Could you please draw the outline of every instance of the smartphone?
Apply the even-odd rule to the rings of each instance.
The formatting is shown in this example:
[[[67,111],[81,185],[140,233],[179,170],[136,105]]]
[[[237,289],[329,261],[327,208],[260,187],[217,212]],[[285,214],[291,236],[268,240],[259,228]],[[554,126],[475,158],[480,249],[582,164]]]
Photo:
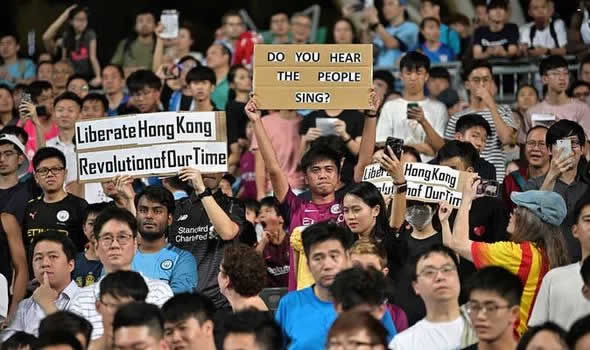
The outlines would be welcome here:
[[[172,65],[174,66],[165,66],[163,69],[164,74],[166,79],[177,79],[180,77],[179,70],[177,65]]]
[[[47,108],[44,106],[36,106],[36,110],[37,116],[43,117],[48,115]]]
[[[573,153],[572,148],[571,139],[560,139],[556,141],[556,145],[557,149],[561,150],[561,154],[560,159],[564,159],[572,155]]]
[[[415,108],[419,108],[419,105],[416,103],[408,103],[407,108],[408,113],[411,109]],[[407,113],[407,118],[410,119],[414,119],[408,114]]]
[[[401,139],[393,137],[388,137],[386,141],[386,147],[388,146],[390,147],[397,158],[400,159],[402,154],[402,150],[404,143],[403,139]]]
[[[32,103],[32,99],[30,93],[24,92],[22,95],[21,100],[21,104],[24,100],[24,102]]]
[[[492,197],[497,197],[499,193],[500,186],[498,181],[492,180],[481,180],[480,184],[477,187],[476,194],[479,195],[487,196]]]

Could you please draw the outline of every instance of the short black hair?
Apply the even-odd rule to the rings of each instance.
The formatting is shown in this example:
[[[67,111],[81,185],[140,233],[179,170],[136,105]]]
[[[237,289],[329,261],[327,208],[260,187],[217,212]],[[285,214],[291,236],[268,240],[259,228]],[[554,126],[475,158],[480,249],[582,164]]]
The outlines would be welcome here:
[[[578,342],[584,337],[590,333],[590,315],[586,315],[575,322],[571,327],[567,335],[567,343],[570,349],[575,349]]]
[[[234,184],[236,180],[236,178],[232,175],[229,173],[227,173],[223,175],[221,179],[224,180],[226,180],[230,185],[230,186]]]
[[[0,134],[7,134],[17,136],[18,139],[23,141],[23,145],[25,145],[28,141],[29,136],[28,135],[26,131],[21,127],[19,127],[15,125],[8,125],[4,127],[0,130]]]
[[[204,66],[196,66],[191,69],[187,74],[185,79],[187,84],[189,84],[192,82],[209,81],[212,85],[216,85],[216,77],[214,72],[211,68]]]
[[[568,63],[566,59],[562,56],[558,55],[551,55],[547,57],[543,59],[542,58],[539,68],[539,72],[541,75],[545,75],[548,71],[555,69],[561,68],[565,68],[568,69]]]
[[[385,277],[382,272],[378,271],[374,268],[364,269],[360,267],[355,267],[342,271],[337,274],[332,284],[329,288],[335,305],[340,304],[344,312],[352,309],[357,306],[365,304],[372,306],[380,306],[386,301],[389,287]]]
[[[310,254],[311,249],[314,245],[331,240],[335,240],[340,242],[344,250],[347,251],[352,246],[353,240],[352,233],[347,229],[331,222],[320,222],[309,226],[302,231],[302,242],[305,254],[309,260],[311,259]]]
[[[442,148],[438,151],[438,158],[439,162],[440,162],[456,157],[460,157],[466,165],[468,167],[474,167],[477,160],[479,156],[477,151],[475,147],[469,142],[465,142],[457,140],[453,140],[444,144]]]
[[[235,64],[230,67],[227,77],[227,81],[230,83],[233,83],[236,75],[236,72],[241,69],[245,70],[249,72],[250,72],[247,67],[241,64]]]
[[[125,75],[123,67],[121,65],[112,63],[108,63],[102,68],[102,72],[104,72],[105,69],[109,67],[115,68],[119,73],[121,78],[124,79]]]
[[[583,281],[585,285],[590,286],[590,258],[586,257],[582,262],[582,266],[580,271],[582,278]]]
[[[490,11],[490,10],[500,8],[506,10],[508,9],[508,2],[505,0],[490,0],[487,6],[487,10]]]
[[[28,345],[32,349],[34,348],[37,341],[37,339],[34,335],[21,331],[17,331],[4,341],[1,345],[1,350],[19,350],[23,348]]]
[[[1,34],[0,35],[0,40],[6,37],[10,37],[14,38],[15,41],[18,45],[20,41],[19,35],[14,31],[8,31],[10,32],[5,32]]]
[[[149,290],[144,278],[137,272],[132,271],[118,271],[107,274],[101,281],[99,295],[100,299],[107,294],[117,299],[124,298],[131,298],[135,301],[145,301]]]
[[[64,345],[68,346],[73,350],[83,350],[82,346],[78,339],[72,334],[66,331],[56,330],[56,331],[43,334],[38,339],[33,349],[36,350],[41,350],[50,347],[58,345]]]
[[[429,77],[431,79],[443,79],[447,80],[447,82],[451,83],[451,76],[449,72],[445,67],[438,66],[430,68]]]
[[[85,225],[88,218],[91,214],[94,214],[98,216],[99,214],[109,206],[108,202],[99,202],[95,203],[89,203],[84,212],[82,220],[82,224]]]
[[[205,321],[208,321],[214,322],[214,319],[216,310],[212,301],[206,296],[200,293],[181,293],[175,295],[162,306],[162,312],[165,322],[177,323],[192,318],[196,319],[201,327]]]
[[[115,220],[124,223],[128,225],[133,234],[133,238],[137,236],[137,224],[136,219],[131,212],[125,209],[116,207],[109,207],[102,211],[96,219],[93,230],[94,236],[98,241],[100,232],[106,223],[111,220]]]
[[[307,172],[308,168],[320,161],[327,160],[334,162],[336,167],[337,171],[340,172],[340,163],[341,157],[339,153],[335,150],[329,147],[312,146],[303,156],[301,162],[301,168],[303,172]]]
[[[421,53],[416,51],[412,51],[404,55],[400,61],[399,67],[400,73],[405,68],[410,71],[415,70],[419,70],[417,69],[424,68],[429,73],[430,67],[430,61],[428,57]]]
[[[498,266],[489,266],[477,271],[471,278],[468,287],[471,293],[474,291],[480,291],[491,292],[496,294],[509,303],[509,306],[519,305],[520,303],[523,291],[523,285],[520,279],[514,274],[502,267]]]
[[[70,76],[69,77],[67,81],[66,86],[66,87],[74,80],[78,79],[83,80],[87,83],[89,82],[88,78],[84,75],[80,74],[74,74]]]
[[[580,59],[579,68],[579,72],[577,73],[581,73],[582,70],[584,65],[589,64],[590,64],[590,54],[586,54]]]
[[[81,102],[83,107],[85,102],[90,101],[100,101],[103,106],[105,113],[108,109],[108,101],[105,95],[100,93],[92,92],[91,92],[83,98]]]
[[[283,341],[281,329],[272,316],[267,312],[252,310],[248,310],[226,315],[215,327],[215,340],[217,349],[223,349],[223,344],[226,338],[231,334],[248,334],[253,335],[258,349],[263,350],[273,350],[283,348]]]
[[[386,94],[387,94],[391,93],[394,89],[395,83],[395,79],[393,75],[390,71],[386,70],[377,70],[373,72],[373,80],[381,80],[385,82],[388,86]]]
[[[82,104],[82,102],[79,96],[74,93],[69,91],[65,91],[54,99],[53,103],[54,107],[61,101],[64,100],[70,100],[75,102],[81,110]]]
[[[282,218],[282,214],[280,208],[280,203],[276,197],[272,196],[269,196],[262,198],[259,204],[260,204],[260,208],[265,207],[274,208],[275,211],[277,216],[281,216]]]
[[[245,209],[251,210],[255,211],[256,215],[258,215],[260,211],[261,205],[261,203],[253,199],[246,199],[243,201]]]
[[[145,196],[149,201],[155,202],[160,204],[166,207],[168,211],[168,215],[173,215],[175,210],[175,202],[173,194],[165,188],[161,186],[150,185],[144,188],[140,193],[136,194],[134,202],[137,209],[137,207],[140,199]]]
[[[577,136],[581,146],[583,147],[586,143],[586,135],[584,129],[577,122],[565,119],[562,119],[552,124],[548,131],[546,135],[546,143],[550,150],[555,143],[556,145],[557,140],[572,136]]]
[[[193,191],[192,187],[186,182],[181,180],[179,176],[177,175],[175,176],[167,177],[163,179],[163,182],[165,182],[171,187],[176,190],[182,190],[188,193],[189,194]]]
[[[40,336],[58,331],[65,331],[74,335],[79,334],[83,334],[89,345],[91,339],[91,335],[93,328],[92,324],[87,319],[69,311],[60,310],[43,318],[40,323],[38,332]]]
[[[66,160],[65,156],[62,151],[56,148],[52,147],[43,147],[36,152],[32,159],[34,170],[36,171],[41,162],[47,159],[56,158],[61,162],[63,167],[66,167]]]
[[[155,305],[142,302],[133,302],[123,306],[116,311],[113,322],[113,335],[119,329],[125,327],[147,327],[150,335],[158,339],[163,338],[164,328],[164,321],[160,309]]]
[[[579,220],[583,210],[588,206],[590,206],[590,190],[587,190],[585,194],[576,202],[573,213],[573,222],[575,223]]]
[[[34,250],[37,245],[38,244],[43,241],[48,241],[60,244],[64,253],[68,261],[74,260],[77,252],[77,248],[70,238],[66,234],[56,231],[52,230],[50,231],[46,231],[36,236],[33,240],[31,248],[31,252],[34,253]]]
[[[410,258],[410,262],[408,266],[409,267],[409,271],[412,277],[412,281],[416,281],[418,276],[416,271],[418,264],[421,260],[426,258],[433,254],[440,254],[448,257],[452,260],[457,270],[459,266],[459,261],[455,252],[451,249],[441,244],[433,244],[418,254]]]
[[[53,87],[51,83],[47,81],[43,80],[37,80],[29,84],[25,91],[31,95],[31,99],[34,103],[38,103],[38,98],[44,91],[49,90],[53,90]]]
[[[479,114],[475,113],[471,113],[462,116],[457,120],[455,128],[455,132],[463,134],[468,130],[474,127],[483,127],[486,131],[487,137],[491,137],[492,131],[489,124],[485,118]]]
[[[436,25],[440,27],[441,23],[437,18],[433,17],[424,17],[420,23],[420,29],[424,29],[425,25],[429,22],[433,22],[437,24]]]
[[[162,83],[159,77],[154,73],[150,70],[144,69],[140,69],[130,74],[126,80],[126,84],[130,94],[133,95],[146,88],[154,89],[159,91],[162,87]]]
[[[571,85],[567,92],[568,96],[573,97],[574,91],[576,89],[579,87],[583,86],[588,88],[589,90],[590,88],[590,83],[585,81],[579,80],[577,80]]]
[[[520,340],[517,346],[516,350],[526,350],[528,346],[531,341],[539,332],[543,331],[547,331],[552,333],[558,336],[560,341],[564,344],[561,345],[567,346],[566,342],[567,334],[565,330],[561,327],[553,322],[548,321],[540,325],[532,327],[529,327],[527,331],[522,335]]]
[[[404,145],[402,148],[403,153],[408,153],[415,157],[417,161],[419,163],[423,162],[419,152],[413,147],[412,146]]]
[[[484,68],[488,69],[491,75],[493,73],[493,69],[490,63],[486,60],[476,59],[471,62],[471,63],[464,66],[462,79],[465,81],[469,80],[469,77],[473,71],[477,69]]]

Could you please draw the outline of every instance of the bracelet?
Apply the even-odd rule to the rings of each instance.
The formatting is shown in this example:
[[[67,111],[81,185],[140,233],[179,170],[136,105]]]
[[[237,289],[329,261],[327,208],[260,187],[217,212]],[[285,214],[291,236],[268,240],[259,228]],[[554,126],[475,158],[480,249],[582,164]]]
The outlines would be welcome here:
[[[197,195],[197,196],[201,201],[204,197],[211,196],[212,196],[212,193],[210,189],[208,188],[206,188],[203,192]]]

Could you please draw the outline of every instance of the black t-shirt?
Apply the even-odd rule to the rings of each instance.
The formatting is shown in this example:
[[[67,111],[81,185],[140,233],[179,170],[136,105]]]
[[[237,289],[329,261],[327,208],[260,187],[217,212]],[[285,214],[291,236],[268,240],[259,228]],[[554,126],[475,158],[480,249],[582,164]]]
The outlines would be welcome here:
[[[224,248],[238,238],[226,241],[221,239],[215,230],[201,202],[195,194],[177,203],[173,222],[169,229],[169,242],[175,246],[190,251],[196,259],[198,268],[198,281],[197,290],[212,299],[217,309],[229,307],[229,303],[224,296],[220,293],[217,278]],[[227,197],[220,191],[216,191],[213,195],[214,199],[230,218],[234,222],[240,227],[239,235],[243,230],[245,219],[245,209],[242,202],[234,198]]]
[[[481,197],[473,200],[469,216],[469,236],[470,240],[480,242],[492,243],[509,240],[506,231],[509,219],[501,199],[494,197]],[[449,218],[450,225],[453,226],[457,211],[454,211]]]
[[[480,157],[478,157],[474,165],[474,169],[482,179],[496,180],[496,171],[495,166],[486,160]],[[428,162],[428,164],[439,165],[439,161],[437,156]]]
[[[362,135],[362,133],[364,122],[364,115],[357,110],[344,110],[336,117],[346,123],[346,132],[354,139]],[[354,168],[358,158],[347,149],[345,144],[346,151],[344,155],[345,159],[341,172],[341,179],[345,182],[353,182]],[[304,117],[300,125],[300,135],[306,134],[309,128],[316,127],[316,118],[332,118],[323,110],[317,110]]]
[[[248,118],[244,110],[246,104],[242,102],[232,100],[227,102],[226,107],[226,125],[227,129],[228,145],[237,142],[239,138],[247,139],[245,132]]]
[[[0,189],[0,213],[13,215],[21,225],[25,214],[25,208],[30,197],[30,193],[27,186],[21,182],[16,185],[7,189]],[[9,248],[7,235],[3,226],[0,221],[0,271],[6,278],[9,283],[12,279],[12,274],[13,274],[11,253]]]
[[[497,46],[503,46],[507,50],[509,45],[518,45],[519,39],[519,29],[517,25],[513,23],[506,23],[501,31],[497,32],[492,32],[488,26],[484,26],[477,28],[474,34],[474,45],[480,45],[484,52],[488,47]]]
[[[172,95],[176,92],[170,88],[167,84],[164,84],[160,96],[160,100],[165,111],[170,111],[170,103]],[[191,104],[193,100],[192,96],[181,94],[180,107],[179,111],[186,111],[190,109]]]
[[[58,202],[52,203],[45,203],[42,196],[30,200],[26,207],[23,228],[23,233],[25,245],[30,246],[35,236],[43,232],[53,230],[66,234],[73,242],[79,251],[84,251],[85,245],[88,241],[83,232],[83,226],[82,221],[88,203],[83,199],[75,196],[71,194],[67,194],[65,198]]]

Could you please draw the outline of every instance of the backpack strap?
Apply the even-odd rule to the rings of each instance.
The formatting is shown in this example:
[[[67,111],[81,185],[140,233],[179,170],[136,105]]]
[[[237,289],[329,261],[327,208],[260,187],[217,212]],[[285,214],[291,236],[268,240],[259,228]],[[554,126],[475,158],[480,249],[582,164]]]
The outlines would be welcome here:
[[[534,47],[533,42],[534,38],[536,34],[536,27],[534,23],[533,24],[530,29],[529,33],[530,41],[530,47],[532,48]]]
[[[554,24],[556,22],[553,20],[552,19],[549,26],[550,34],[555,43],[556,47],[556,48],[560,48],[560,46]]]

